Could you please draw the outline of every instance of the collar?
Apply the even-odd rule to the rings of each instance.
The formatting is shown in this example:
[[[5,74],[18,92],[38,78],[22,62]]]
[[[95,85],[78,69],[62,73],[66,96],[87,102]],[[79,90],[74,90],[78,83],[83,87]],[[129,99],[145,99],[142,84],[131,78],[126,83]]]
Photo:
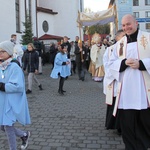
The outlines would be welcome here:
[[[126,34],[127,39],[127,43],[137,42],[135,41],[137,41],[137,37],[138,33],[139,30],[137,28],[136,32],[132,33],[134,34],[128,35]]]

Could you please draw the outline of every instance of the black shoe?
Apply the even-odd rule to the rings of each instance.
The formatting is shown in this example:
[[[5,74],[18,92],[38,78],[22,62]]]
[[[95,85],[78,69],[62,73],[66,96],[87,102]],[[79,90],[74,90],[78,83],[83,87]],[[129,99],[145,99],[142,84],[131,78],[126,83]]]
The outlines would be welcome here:
[[[64,95],[63,91],[60,91],[59,93],[60,95]]]
[[[58,90],[58,92],[60,95],[64,95],[64,92],[67,92],[63,90]]]
[[[81,77],[78,79],[84,81],[84,77]]]
[[[26,94],[28,94],[32,93],[32,91],[28,89],[26,92]]]
[[[120,135],[121,135],[121,129],[117,129],[117,134]]]
[[[42,73],[38,73],[38,75],[42,75]]]
[[[40,83],[39,88],[41,90],[43,90],[42,85]]]
[[[21,137],[22,142],[21,149],[21,150],[25,150],[26,149],[28,145],[28,141],[30,136],[30,132],[28,131],[25,136]]]

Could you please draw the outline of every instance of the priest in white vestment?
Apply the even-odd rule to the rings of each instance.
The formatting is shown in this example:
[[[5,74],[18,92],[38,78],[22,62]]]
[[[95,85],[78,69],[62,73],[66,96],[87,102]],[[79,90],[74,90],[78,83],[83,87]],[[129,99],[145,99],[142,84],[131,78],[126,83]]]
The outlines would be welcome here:
[[[119,115],[113,116],[113,112],[114,106],[116,100],[117,92],[117,82],[114,78],[110,72],[109,68],[108,67],[108,63],[114,48],[115,48],[115,44],[107,48],[105,52],[103,57],[103,61],[105,73],[103,84],[103,91],[106,96],[106,102],[107,106],[106,117],[105,125],[106,129],[117,129],[117,134],[121,135],[121,131],[120,126],[118,122],[119,122]],[[120,40],[125,34],[123,31],[124,30],[118,30],[115,36],[115,40],[116,42]]]
[[[104,76],[103,60],[103,55],[105,51],[105,48],[103,44],[101,45],[100,46],[101,40],[101,38],[99,34],[97,33],[95,33],[92,38],[92,42],[94,43],[91,48],[90,53],[91,63],[90,61],[89,72],[91,73],[92,77],[93,80],[96,81],[102,81]]]
[[[141,31],[137,29],[138,24],[136,20],[132,15],[128,14],[122,18],[122,29],[127,35],[117,42],[117,46],[114,50],[112,54],[108,65],[111,73],[115,79],[119,82],[118,90],[118,94],[116,100],[115,109],[117,108],[119,112],[120,117],[120,121],[122,133],[122,137],[125,144],[125,150],[147,150],[150,146],[150,108],[149,110],[150,104],[150,64],[150,42],[149,44],[150,35],[149,33]],[[116,113],[114,110],[114,115]]]

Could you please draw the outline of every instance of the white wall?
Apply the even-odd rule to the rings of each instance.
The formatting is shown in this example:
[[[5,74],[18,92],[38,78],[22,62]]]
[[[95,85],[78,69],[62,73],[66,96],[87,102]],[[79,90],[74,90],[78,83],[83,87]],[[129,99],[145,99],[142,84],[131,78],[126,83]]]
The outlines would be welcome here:
[[[39,1],[39,6],[42,7],[48,8],[53,10],[54,12],[58,12],[58,14],[53,16],[55,16],[54,21],[53,23],[55,27],[54,29],[54,33],[55,35],[64,36],[66,35],[67,36],[71,39],[69,40],[75,40],[75,36],[80,34],[79,33],[79,32],[76,21],[78,13],[79,7],[79,0],[65,0],[65,3],[64,0],[52,0],[50,1],[45,0]]]
[[[1,34],[0,38],[0,42],[5,40],[9,40],[12,33],[16,33],[16,18],[14,17],[15,15],[15,4],[13,0],[9,1],[11,0],[0,0],[1,3],[0,8],[1,13],[0,14],[1,21],[0,22],[0,34]]]
[[[71,40],[75,40],[75,36],[80,34],[79,33],[79,32],[76,21],[78,13],[79,8],[80,0],[65,0],[65,3],[64,0],[38,0],[37,2],[40,7],[44,7],[50,9],[51,9],[55,12],[59,13],[55,15],[51,15],[46,13],[38,12],[38,38],[44,34],[45,34],[42,28],[42,24],[44,20],[48,21],[49,25],[49,30],[47,34],[52,34],[62,36],[68,36]],[[15,4],[15,0],[0,0],[1,3],[0,8],[1,11],[0,16],[1,20],[0,27],[0,31],[1,35],[0,38],[0,42],[5,40],[9,40],[12,33],[13,34],[17,34],[17,38],[19,42],[21,40],[22,32],[24,31],[24,27],[22,22],[25,22],[25,13],[24,0],[20,0],[20,17],[21,33],[16,33],[16,17]],[[36,12],[35,1],[37,0],[32,0],[32,18],[33,32],[34,36],[37,36],[36,33]],[[28,8],[28,0],[27,2],[27,10]]]
[[[55,34],[54,29],[55,28],[54,21],[55,16],[48,14],[40,12],[38,14],[38,36],[40,37],[45,34],[50,34],[54,35]],[[44,32],[42,27],[43,21],[47,20],[45,21],[47,21],[49,25],[49,29],[47,33]]]
[[[16,31],[16,15],[15,0],[0,0],[1,3],[0,8],[0,9],[2,13],[0,13],[1,22],[0,25],[0,32],[2,36],[0,36],[0,42],[6,40],[10,40],[11,33],[12,34],[16,34],[17,36],[17,40],[19,43],[22,38],[22,33],[24,30],[23,22],[25,22],[25,11],[24,0],[20,0],[20,31],[22,32],[18,33]],[[35,0],[32,0],[32,19],[33,29],[33,33],[36,34],[36,27],[35,29],[36,21],[36,17],[35,4]]]

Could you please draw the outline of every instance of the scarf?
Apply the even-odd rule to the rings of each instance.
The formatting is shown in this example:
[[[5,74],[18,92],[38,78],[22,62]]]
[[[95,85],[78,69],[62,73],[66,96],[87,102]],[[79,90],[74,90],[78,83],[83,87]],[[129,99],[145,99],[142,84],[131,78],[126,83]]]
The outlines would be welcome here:
[[[11,63],[12,59],[13,58],[8,58],[8,59],[1,63],[0,66],[1,71],[2,70],[6,70],[7,66]]]

